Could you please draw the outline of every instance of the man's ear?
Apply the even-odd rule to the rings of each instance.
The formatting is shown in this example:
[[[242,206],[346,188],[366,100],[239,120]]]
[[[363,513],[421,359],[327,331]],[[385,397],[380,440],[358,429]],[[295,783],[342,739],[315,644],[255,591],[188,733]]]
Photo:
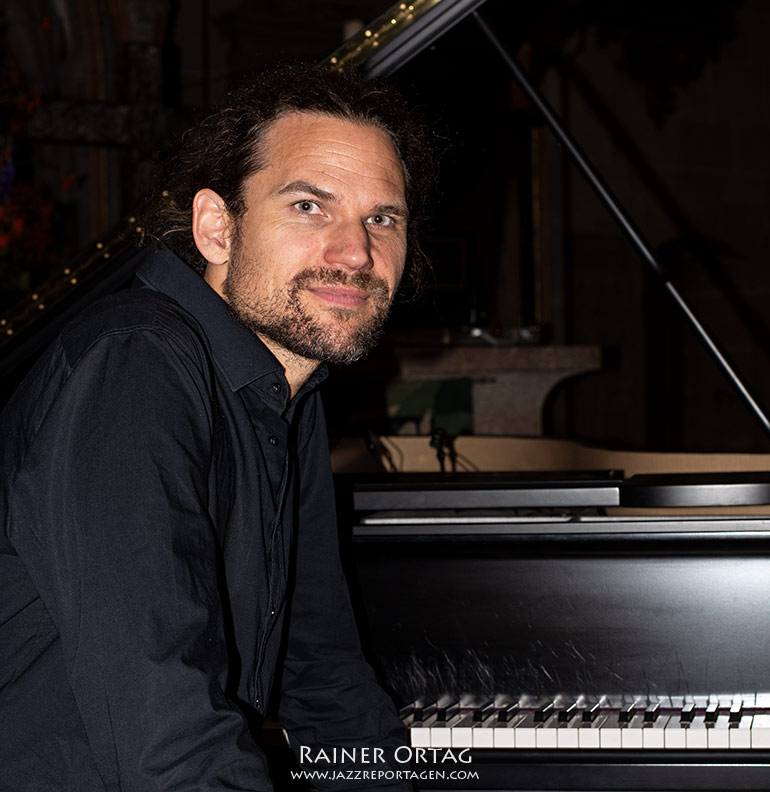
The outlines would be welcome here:
[[[226,265],[230,256],[230,217],[223,199],[213,190],[206,188],[196,193],[193,199],[192,224],[192,230],[195,243],[202,256],[212,265]]]

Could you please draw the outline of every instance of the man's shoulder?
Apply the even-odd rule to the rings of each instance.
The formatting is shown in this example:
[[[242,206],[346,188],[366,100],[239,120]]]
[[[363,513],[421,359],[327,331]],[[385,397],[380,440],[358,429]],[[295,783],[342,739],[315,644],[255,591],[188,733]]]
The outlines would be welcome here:
[[[164,345],[170,343],[186,348],[202,351],[205,346],[205,335],[197,320],[168,295],[146,288],[131,288],[104,297],[76,316],[63,330],[59,340],[67,360],[74,366],[95,344],[111,338],[120,343],[132,336],[140,336],[148,342]]]
[[[72,399],[92,398],[95,393],[102,395],[108,390],[133,394],[134,399],[143,388],[147,394],[163,393],[163,385],[199,376],[202,389],[206,387],[210,370],[205,336],[194,318],[167,295],[145,288],[132,288],[101,298],[72,319],[58,337],[36,362],[7,404],[0,417],[0,433],[10,440],[3,451],[13,448],[15,443],[30,442],[53,405],[65,394]]]

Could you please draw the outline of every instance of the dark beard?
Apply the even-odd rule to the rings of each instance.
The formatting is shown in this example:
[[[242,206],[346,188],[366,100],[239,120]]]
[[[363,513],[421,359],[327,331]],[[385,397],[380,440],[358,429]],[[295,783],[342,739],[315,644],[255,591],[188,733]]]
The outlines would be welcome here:
[[[281,304],[280,295],[259,311],[241,295],[237,267],[235,272],[229,272],[223,287],[231,312],[238,321],[256,334],[268,338],[290,352],[310,360],[341,364],[351,364],[361,359],[375,346],[382,336],[390,305],[387,285],[383,280],[368,273],[359,272],[349,275],[340,270],[305,268],[292,279],[285,304]],[[342,284],[354,286],[367,292],[375,310],[366,322],[349,334],[332,332],[303,308],[299,296],[300,291],[312,284]],[[341,325],[356,320],[356,310],[331,307],[325,311]]]

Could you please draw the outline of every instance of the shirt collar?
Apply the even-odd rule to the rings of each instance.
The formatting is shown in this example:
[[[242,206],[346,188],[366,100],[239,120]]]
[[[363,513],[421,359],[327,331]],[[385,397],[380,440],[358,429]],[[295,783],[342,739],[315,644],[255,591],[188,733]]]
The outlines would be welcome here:
[[[285,384],[282,366],[270,351],[255,334],[234,320],[224,300],[210,287],[206,281],[187,264],[166,248],[155,246],[148,249],[137,272],[137,276],[143,284],[172,298],[197,319],[207,336],[214,356],[220,365],[230,388],[234,391],[263,378],[270,378],[274,383],[276,376]],[[321,365],[311,376],[299,392],[303,393],[317,386],[327,375],[326,365]]]

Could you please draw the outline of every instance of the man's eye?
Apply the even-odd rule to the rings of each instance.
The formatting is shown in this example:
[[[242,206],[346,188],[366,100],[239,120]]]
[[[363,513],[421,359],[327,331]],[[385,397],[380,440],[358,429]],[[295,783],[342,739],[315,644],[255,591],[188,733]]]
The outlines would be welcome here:
[[[315,201],[307,200],[302,200],[295,203],[294,205],[301,213],[306,214],[321,214],[321,209]]]
[[[379,226],[383,227],[393,225],[394,221],[393,218],[388,215],[382,214],[375,214],[370,216],[368,220],[372,225]]]

